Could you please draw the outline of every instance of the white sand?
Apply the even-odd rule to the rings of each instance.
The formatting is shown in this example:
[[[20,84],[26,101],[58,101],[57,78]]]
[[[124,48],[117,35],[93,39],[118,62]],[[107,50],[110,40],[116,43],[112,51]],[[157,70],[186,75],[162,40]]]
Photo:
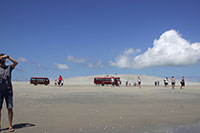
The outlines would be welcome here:
[[[36,86],[21,82],[13,83],[14,89],[14,123],[17,133],[83,133],[81,132],[89,133],[142,133],[146,132],[151,133],[164,133],[174,131],[177,129],[188,131],[181,125],[196,125],[194,127],[198,127],[198,123],[200,122],[200,114],[199,116],[200,108],[199,104],[200,98],[200,86],[186,86],[185,90],[180,90],[177,86],[174,91],[170,87],[166,88],[162,86],[158,87],[150,86],[144,86],[140,89],[135,87],[100,87],[93,85],[77,85],[67,84],[63,87],[55,87],[52,85],[47,86],[41,85]],[[7,113],[5,108],[2,109],[2,123],[3,133],[9,132],[6,129],[7,125]],[[200,129],[194,128],[198,131],[192,133],[199,133]],[[181,133],[179,132],[172,132],[175,133]]]

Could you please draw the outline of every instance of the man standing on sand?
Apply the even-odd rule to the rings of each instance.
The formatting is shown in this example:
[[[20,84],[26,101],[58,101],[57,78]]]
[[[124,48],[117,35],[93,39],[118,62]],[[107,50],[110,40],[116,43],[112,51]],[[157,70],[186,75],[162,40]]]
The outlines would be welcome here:
[[[168,78],[167,76],[164,80],[164,84],[166,88],[168,85]]]
[[[11,73],[14,68],[15,68],[18,63],[17,61],[16,61],[12,58],[7,55],[3,54],[0,54],[0,120],[1,118],[1,112],[4,99],[5,99],[7,108],[8,110],[8,116],[9,124],[8,129],[9,127],[9,132],[14,132],[14,130],[12,126],[13,116],[13,92],[11,80]],[[11,65],[7,66],[6,65],[6,59],[9,59],[12,63]]]
[[[114,86],[114,77],[112,77],[111,80],[112,86]]]
[[[63,80],[61,74],[58,79],[58,85],[61,86],[61,81]]]
[[[172,89],[175,89],[175,80],[174,76],[172,76],[171,81]]]
[[[56,78],[54,81],[54,85],[57,86],[57,82],[58,83]]]
[[[141,88],[141,79],[139,75],[138,78],[138,87]]]
[[[182,88],[186,85],[185,84],[184,76],[182,76],[180,83],[181,84],[180,89],[184,89]]]

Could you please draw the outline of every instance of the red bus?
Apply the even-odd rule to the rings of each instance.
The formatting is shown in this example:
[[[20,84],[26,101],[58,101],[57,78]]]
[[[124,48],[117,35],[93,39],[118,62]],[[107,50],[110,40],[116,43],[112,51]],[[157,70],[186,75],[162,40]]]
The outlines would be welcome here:
[[[119,86],[121,84],[120,77],[95,77],[94,80],[94,84],[98,85],[102,85],[102,86],[107,85],[114,85],[112,86],[116,85],[114,86]],[[113,84],[112,84],[112,80],[113,80]]]
[[[43,84],[47,85],[50,84],[50,80],[48,78],[44,77],[31,77],[30,82],[30,84],[34,84],[35,85],[39,84]]]

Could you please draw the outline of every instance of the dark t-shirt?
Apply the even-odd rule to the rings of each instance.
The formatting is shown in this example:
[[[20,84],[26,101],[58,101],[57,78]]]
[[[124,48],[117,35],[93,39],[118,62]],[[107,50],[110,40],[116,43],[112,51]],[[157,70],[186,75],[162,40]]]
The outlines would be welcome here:
[[[0,90],[8,89],[8,90],[12,89],[11,77],[11,73],[13,69],[11,66],[0,66]]]

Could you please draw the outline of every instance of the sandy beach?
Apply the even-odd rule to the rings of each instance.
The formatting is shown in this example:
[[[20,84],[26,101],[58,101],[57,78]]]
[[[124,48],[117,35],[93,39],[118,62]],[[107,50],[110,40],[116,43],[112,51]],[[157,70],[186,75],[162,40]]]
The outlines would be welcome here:
[[[184,133],[193,132],[195,133],[200,132],[200,114],[199,116],[200,108],[199,104],[200,98],[200,86],[186,86],[184,90],[180,90],[178,86],[174,91],[169,87],[166,88],[162,86],[158,87],[145,85],[140,89],[136,87],[109,87],[105,86],[103,87],[92,85],[66,85],[63,87],[56,87],[53,85],[46,86],[42,85],[35,86],[23,82],[21,83],[13,83],[14,89],[14,127],[18,133],[82,133],[80,132],[89,133],[168,133]],[[7,117],[7,112],[4,103],[4,107],[2,111],[2,132],[8,132],[7,128],[8,124]]]
[[[200,133],[200,19],[200,0],[0,0],[0,106],[1,110],[0,115],[0,133],[8,133],[14,131],[14,133]]]

